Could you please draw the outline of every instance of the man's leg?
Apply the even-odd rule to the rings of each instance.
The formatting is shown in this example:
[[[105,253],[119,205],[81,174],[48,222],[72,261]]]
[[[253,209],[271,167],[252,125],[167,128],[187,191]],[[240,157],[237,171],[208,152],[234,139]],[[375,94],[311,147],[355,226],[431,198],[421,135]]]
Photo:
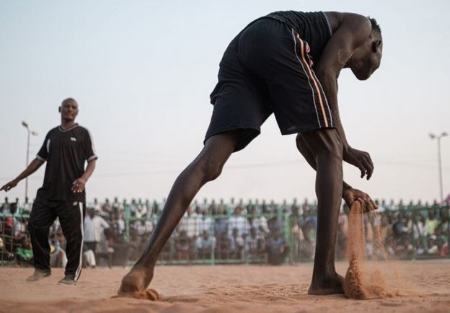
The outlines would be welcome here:
[[[343,147],[339,137],[335,129],[327,129],[302,134],[304,142],[313,156],[309,158],[308,162],[315,163],[316,173],[316,193],[318,200],[318,218],[316,248],[312,281],[309,291],[310,294],[321,294],[342,293],[342,278],[335,272],[335,247],[337,231],[337,224],[340,206],[342,199],[342,194],[343,174],[342,169]]]
[[[179,175],[173,185],[168,197],[161,216],[151,237],[148,245],[143,254],[130,271],[123,279],[119,292],[130,293],[144,291],[152,280],[154,268],[159,254],[168,239],[194,197],[203,185],[208,182],[213,180],[219,176],[225,163],[236,147],[236,132],[229,132],[211,137],[207,140],[203,149],[193,162]]]
[[[28,227],[31,239],[33,254],[33,260],[35,269],[35,273],[26,280],[30,281],[35,281],[46,276],[49,276],[51,272],[50,263],[49,228],[56,218],[52,210],[47,203],[37,198],[33,204],[33,207],[30,216]]]
[[[69,283],[76,282],[81,274],[82,264],[83,246],[84,220],[85,208],[84,203],[80,201],[80,202],[63,203],[58,209],[58,215],[62,230],[66,240],[66,253],[68,261],[65,270],[65,281],[60,281]]]

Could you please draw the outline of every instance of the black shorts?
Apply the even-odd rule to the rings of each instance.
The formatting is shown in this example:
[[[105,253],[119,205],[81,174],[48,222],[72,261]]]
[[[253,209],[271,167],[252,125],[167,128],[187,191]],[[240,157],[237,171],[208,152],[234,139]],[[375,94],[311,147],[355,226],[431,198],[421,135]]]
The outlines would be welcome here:
[[[225,52],[221,61],[217,84],[211,95],[211,102],[214,106],[212,117],[204,142],[212,136],[234,130],[239,130],[239,141],[235,151],[241,150],[260,133],[260,127],[273,111],[282,135],[334,127],[331,111],[321,85],[312,68],[312,63],[309,53],[309,46],[307,42],[301,39],[298,33],[284,23],[270,18],[262,18],[253,22],[232,40]]]

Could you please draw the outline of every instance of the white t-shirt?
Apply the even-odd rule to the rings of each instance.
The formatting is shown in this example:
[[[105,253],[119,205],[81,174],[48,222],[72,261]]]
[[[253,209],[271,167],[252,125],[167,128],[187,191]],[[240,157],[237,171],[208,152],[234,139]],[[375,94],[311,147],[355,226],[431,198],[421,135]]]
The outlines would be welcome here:
[[[89,215],[85,217],[84,223],[84,241],[89,242],[99,242],[101,238],[103,230],[109,228],[109,224],[101,217],[97,215],[92,218]]]

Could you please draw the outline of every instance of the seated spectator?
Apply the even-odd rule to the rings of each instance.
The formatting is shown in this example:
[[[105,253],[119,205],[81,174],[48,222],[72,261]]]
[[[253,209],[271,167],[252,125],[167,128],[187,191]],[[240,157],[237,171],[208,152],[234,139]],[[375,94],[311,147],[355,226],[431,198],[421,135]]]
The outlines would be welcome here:
[[[191,247],[191,241],[187,234],[186,229],[185,231],[184,229],[180,231],[178,235],[175,239],[175,246],[176,256],[177,260],[186,260],[190,259]]]
[[[407,223],[405,218],[400,217],[399,219],[394,222],[392,226],[394,235],[397,238],[395,239],[401,240],[403,237],[408,236],[408,230]]]
[[[197,238],[196,242],[196,246],[197,254],[199,259],[206,259],[211,258],[212,251],[215,249],[215,238],[210,236],[208,231],[207,230],[203,230],[201,236]]]
[[[442,208],[440,211],[439,215],[440,217],[439,222],[435,231],[436,235],[441,236],[447,237],[450,235],[449,212],[450,208]]]
[[[19,241],[26,237],[27,237],[27,225],[28,223],[25,218],[21,217],[17,217],[16,219],[15,217],[14,229],[13,234],[14,232],[14,237],[16,241]]]
[[[224,206],[218,206],[213,213],[215,217],[214,218],[214,227],[213,225],[214,231],[214,235],[218,238],[223,236],[223,234],[229,235],[228,234],[228,218],[226,215],[226,210]]]
[[[199,218],[198,214],[194,211],[193,211],[192,207],[189,207],[179,223],[178,228],[179,230],[183,230],[188,238],[189,238],[190,242],[195,242],[196,239],[199,234]]]
[[[254,226],[250,230],[250,234],[245,239],[245,250],[247,258],[251,260],[256,260],[260,259],[264,256],[265,252],[265,244],[264,237],[258,236],[257,230]]]
[[[244,240],[242,236],[240,235],[239,230],[238,228],[233,228],[232,231],[232,235],[230,236],[229,243],[229,257],[232,258],[237,259],[241,259],[243,255],[242,254],[244,247]]]
[[[108,267],[111,268],[113,264],[113,255],[115,251],[114,246],[116,241],[114,231],[110,228],[105,228],[98,244],[96,255],[99,264],[100,266],[104,259],[105,261],[106,259]]]
[[[272,265],[281,265],[284,261],[289,251],[289,248],[285,240],[282,236],[278,228],[273,228],[269,237],[266,242],[267,253],[268,257],[268,263]]]
[[[428,217],[425,224],[426,233],[429,237],[430,236],[435,234],[435,231],[439,223],[438,218],[437,220],[436,215],[434,209],[430,209],[428,212]],[[437,206],[436,202],[435,204],[434,202],[433,206]]]
[[[198,230],[199,234],[203,234],[204,231],[206,231],[210,234],[212,233],[213,229],[214,220],[208,215],[206,210],[204,209],[200,211],[200,215],[198,218]],[[214,207],[210,209],[212,210],[216,210],[214,205]]]
[[[434,235],[429,235],[428,238],[427,247],[428,245],[427,254],[430,255],[439,255],[439,249],[437,239],[438,238]]]
[[[445,257],[449,256],[448,251],[448,236],[437,236],[437,238],[438,254],[441,257]]]
[[[227,259],[229,258],[230,250],[230,239],[227,233],[226,232],[222,232],[217,235],[216,236],[217,239],[216,250],[215,254],[217,259]]]
[[[266,236],[269,232],[268,224],[267,219],[264,215],[258,215],[256,210],[255,209],[252,213],[251,220],[251,227],[255,228],[258,236]]]
[[[5,219],[3,230],[3,233],[9,237],[11,241],[14,235],[14,218],[11,216],[7,216]]]
[[[141,237],[142,236],[146,233],[146,221],[142,219],[136,219],[132,225],[131,224],[131,229],[135,231],[137,236]]]
[[[56,234],[51,234],[50,239],[50,266],[53,267],[60,267],[65,268],[65,267],[67,263],[67,257],[65,252],[61,245],[61,243]]]
[[[16,258],[19,264],[25,264],[32,265],[33,255],[31,243],[30,239],[26,236],[22,242],[21,246],[16,249]]]
[[[412,232],[416,251],[416,255],[421,255],[425,253],[426,249],[426,233],[424,220],[423,216],[419,213],[417,213],[413,215],[412,220]]]
[[[236,206],[238,207],[235,207],[233,215],[229,218],[228,225],[229,236],[233,236],[234,229],[236,229],[237,233],[241,238],[248,233],[249,228],[249,224],[247,218],[243,216],[242,215],[242,210],[243,210],[241,206]]]
[[[303,234],[304,234],[306,240],[310,242],[315,242],[317,225],[317,216],[310,213],[306,213],[309,215],[306,215],[303,221],[303,225],[301,225],[303,230]]]

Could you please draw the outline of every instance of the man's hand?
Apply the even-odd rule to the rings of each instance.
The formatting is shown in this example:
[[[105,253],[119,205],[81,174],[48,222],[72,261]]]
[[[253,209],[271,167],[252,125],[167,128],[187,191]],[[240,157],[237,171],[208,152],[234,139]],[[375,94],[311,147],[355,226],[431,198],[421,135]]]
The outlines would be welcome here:
[[[18,181],[17,180],[13,180],[4,185],[0,188],[0,191],[2,191],[2,190],[6,192],[10,190],[15,187],[18,183]]]
[[[370,212],[368,211],[376,210],[378,207],[370,197],[369,195],[359,190],[351,188],[349,188],[343,191],[343,198],[349,208],[350,208],[354,201],[360,201],[363,206],[365,212]]]
[[[82,178],[77,178],[73,183],[72,188],[72,192],[76,193],[80,193],[84,191],[86,182],[86,180]]]
[[[373,163],[369,154],[369,153],[349,147],[344,150],[344,154],[343,159],[346,162],[359,168],[361,172],[361,179],[366,175],[367,180],[369,180],[373,173],[374,167]]]

